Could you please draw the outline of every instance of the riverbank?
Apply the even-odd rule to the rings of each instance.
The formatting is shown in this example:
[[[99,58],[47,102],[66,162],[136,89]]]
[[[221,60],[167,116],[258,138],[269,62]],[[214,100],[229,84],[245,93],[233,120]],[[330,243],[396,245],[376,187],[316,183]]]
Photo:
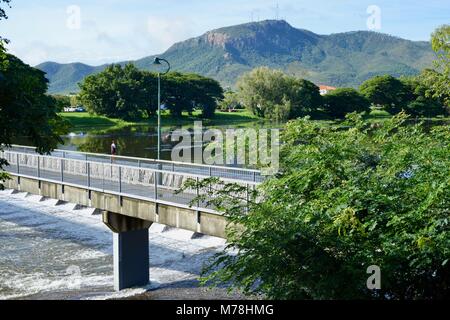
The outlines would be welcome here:
[[[197,282],[186,284],[190,287],[179,287],[181,286],[159,288],[129,297],[117,298],[120,300],[245,300],[250,299],[255,300],[255,298],[249,298],[242,294],[234,292],[230,293],[226,288],[211,288],[197,286]],[[116,300],[115,298],[110,300]]]
[[[199,112],[195,112],[191,116],[184,112],[182,118],[173,118],[167,113],[162,115],[161,120],[164,126],[178,126],[191,124],[195,121],[202,121],[204,125],[215,125],[219,126],[223,125],[244,124],[249,124],[261,122],[265,121],[244,110],[236,112],[222,112],[218,111],[213,119],[202,119]],[[157,124],[157,119],[155,115],[153,118],[137,121],[127,121],[120,119],[109,118],[104,116],[95,115],[87,113],[60,113],[59,115],[70,123],[72,127],[72,130],[91,128],[121,127],[130,126],[146,125]]]
[[[278,127],[282,124],[269,120],[259,118],[246,110],[239,110],[236,112],[225,112],[217,111],[213,119],[204,119],[200,117],[200,112],[195,112],[191,115],[185,112],[181,118],[174,118],[168,113],[163,113],[161,121],[164,127],[191,125],[196,121],[202,121],[205,126],[232,126],[236,125],[241,126],[250,126],[260,124]],[[61,117],[69,122],[71,126],[71,130],[75,130],[121,128],[131,126],[143,126],[156,125],[157,121],[156,115],[149,119],[134,121],[126,121],[121,119],[117,119],[86,113],[59,113]],[[370,123],[383,122],[393,117],[385,111],[377,109],[373,109],[370,114],[365,116],[365,120]],[[424,121],[433,125],[437,125],[450,123],[450,117],[418,118],[411,117],[409,122],[420,122]],[[327,118],[313,120],[326,125],[338,124],[339,120],[328,119]]]

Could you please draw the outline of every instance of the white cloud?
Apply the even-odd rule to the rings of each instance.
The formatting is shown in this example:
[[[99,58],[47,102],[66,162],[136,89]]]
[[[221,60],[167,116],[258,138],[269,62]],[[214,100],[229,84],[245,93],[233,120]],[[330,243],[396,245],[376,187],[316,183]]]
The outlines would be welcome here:
[[[33,66],[48,60],[50,56],[50,52],[53,52],[55,48],[51,48],[47,46],[47,45],[43,43],[39,43],[35,42],[29,45],[21,46],[15,46],[14,42],[8,46],[8,51],[13,54],[18,56],[22,60],[26,63]]]
[[[159,48],[161,51],[166,49],[176,42],[182,41],[194,36],[193,32],[194,28],[194,23],[188,19],[183,17],[169,18],[165,18],[154,16],[149,16],[147,24],[147,30],[150,37],[152,41],[155,41],[154,46]]]

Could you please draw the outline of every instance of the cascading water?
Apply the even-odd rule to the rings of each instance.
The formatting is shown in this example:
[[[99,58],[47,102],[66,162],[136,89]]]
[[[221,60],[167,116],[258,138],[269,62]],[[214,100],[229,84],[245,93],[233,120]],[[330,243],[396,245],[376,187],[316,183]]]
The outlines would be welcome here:
[[[207,236],[191,239],[192,233],[178,229],[162,232],[164,227],[157,224],[152,225],[149,236],[150,246],[150,272],[151,282],[148,287],[126,290],[118,294],[113,291],[112,234],[102,222],[100,215],[92,215],[93,209],[74,210],[75,204],[55,205],[56,201],[22,193],[13,194],[9,191],[1,191],[0,196],[0,299],[98,299],[119,297],[139,294],[150,288],[171,286],[196,280],[204,262],[217,251],[224,248],[224,240]]]

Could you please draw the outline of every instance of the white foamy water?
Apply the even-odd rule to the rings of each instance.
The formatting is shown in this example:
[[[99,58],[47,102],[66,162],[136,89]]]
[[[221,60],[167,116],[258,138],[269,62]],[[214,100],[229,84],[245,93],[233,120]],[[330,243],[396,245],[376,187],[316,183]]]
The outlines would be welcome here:
[[[156,224],[151,225],[149,237],[150,245],[150,274],[151,282],[148,287],[131,289],[118,293],[113,292],[112,245],[112,232],[102,223],[100,215],[93,215],[94,210],[90,208],[78,210],[74,204],[55,205],[57,201],[21,193],[14,194],[9,190],[0,192],[0,299],[101,299],[122,297],[137,294],[152,288],[167,286],[185,288],[193,283],[198,276],[204,263],[219,250],[223,250],[225,243],[223,239],[205,236],[191,240],[192,232],[169,228]]]

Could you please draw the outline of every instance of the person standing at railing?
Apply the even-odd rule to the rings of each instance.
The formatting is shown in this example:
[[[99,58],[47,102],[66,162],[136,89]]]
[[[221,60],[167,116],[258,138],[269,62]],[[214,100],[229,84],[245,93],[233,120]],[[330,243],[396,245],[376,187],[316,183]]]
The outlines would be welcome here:
[[[117,146],[114,140],[112,140],[111,149],[111,153],[112,157],[111,159],[113,163],[114,159],[114,158],[117,154]]]
[[[115,156],[117,153],[117,147],[114,140],[112,140],[111,149],[111,155]]]

